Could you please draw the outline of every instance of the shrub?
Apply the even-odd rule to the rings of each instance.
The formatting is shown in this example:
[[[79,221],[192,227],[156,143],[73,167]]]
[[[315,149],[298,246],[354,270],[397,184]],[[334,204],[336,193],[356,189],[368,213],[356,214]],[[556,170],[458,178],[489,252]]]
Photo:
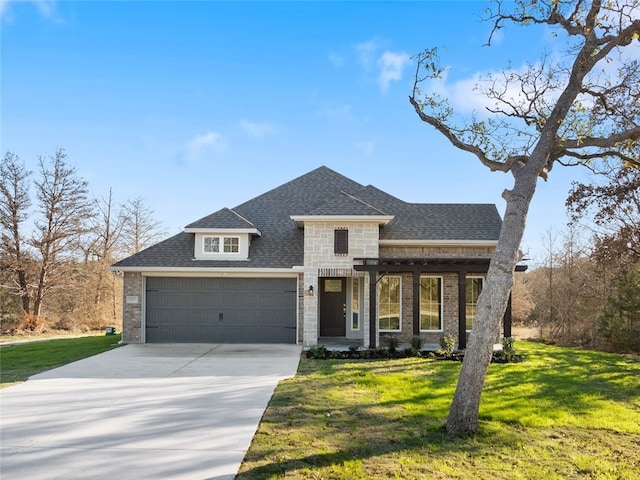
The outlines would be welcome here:
[[[387,347],[389,351],[389,353],[393,354],[396,353],[399,343],[398,339],[395,337],[391,336],[387,338]]]
[[[457,336],[453,334],[449,334],[445,335],[441,335],[439,343],[441,348],[435,352],[438,356],[451,357],[453,353],[456,344]]]
[[[311,346],[308,351],[307,354],[307,358],[322,359],[327,359],[328,355],[328,351],[326,347],[324,346]]]
[[[515,337],[505,337],[501,339],[502,351],[494,352],[493,359],[494,362],[505,363],[517,363],[523,361],[523,356],[517,353],[514,346],[515,341]]]
[[[421,357],[422,355],[420,350],[412,346],[413,347],[408,347],[404,349],[404,353],[405,357],[409,358],[412,357]]]

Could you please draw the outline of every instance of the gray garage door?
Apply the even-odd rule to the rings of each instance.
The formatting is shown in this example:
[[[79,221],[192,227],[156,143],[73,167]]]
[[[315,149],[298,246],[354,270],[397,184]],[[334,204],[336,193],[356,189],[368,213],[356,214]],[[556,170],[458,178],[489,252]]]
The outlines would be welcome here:
[[[146,339],[148,343],[174,342],[219,343],[296,343],[296,279],[204,278],[165,278],[147,277],[146,282]]]

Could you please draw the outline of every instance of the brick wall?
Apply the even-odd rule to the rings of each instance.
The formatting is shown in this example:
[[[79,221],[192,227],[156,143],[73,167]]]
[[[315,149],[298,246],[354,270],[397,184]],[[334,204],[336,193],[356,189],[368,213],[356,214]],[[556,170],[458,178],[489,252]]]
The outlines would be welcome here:
[[[122,341],[125,343],[141,343],[142,338],[141,331],[142,320],[143,278],[140,273],[135,273],[125,272],[123,284],[123,326]]]
[[[398,247],[380,246],[380,257],[383,258],[491,258],[494,251],[494,247],[469,247],[447,246],[420,247],[406,246]]]
[[[380,258],[490,258],[494,252],[494,247],[446,247],[380,247]],[[439,343],[441,336],[449,334],[458,335],[459,308],[458,295],[458,273],[432,273],[428,275],[440,276],[443,280],[443,332],[421,332],[420,336],[425,343]],[[401,332],[396,333],[386,332],[380,334],[382,346],[386,343],[385,337],[393,336],[402,344],[410,344],[413,337],[413,274],[402,274],[402,307]]]

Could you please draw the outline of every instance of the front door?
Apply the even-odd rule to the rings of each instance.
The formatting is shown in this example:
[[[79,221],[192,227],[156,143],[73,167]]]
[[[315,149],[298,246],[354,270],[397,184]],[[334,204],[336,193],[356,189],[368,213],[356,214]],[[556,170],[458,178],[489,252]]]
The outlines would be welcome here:
[[[320,337],[342,337],[346,336],[346,278],[320,278]]]

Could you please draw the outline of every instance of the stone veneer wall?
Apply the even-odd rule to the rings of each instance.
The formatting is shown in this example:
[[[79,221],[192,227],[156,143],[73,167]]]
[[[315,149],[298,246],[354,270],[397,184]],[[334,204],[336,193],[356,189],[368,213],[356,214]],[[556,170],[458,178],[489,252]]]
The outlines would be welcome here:
[[[304,275],[300,274],[297,279],[298,287],[298,295],[297,316],[298,314],[297,323],[298,327],[297,332],[297,343],[302,343],[304,338],[304,300],[305,302],[304,293]]]
[[[143,276],[139,273],[124,272],[123,285],[123,323],[122,342],[127,343],[141,343],[142,339],[141,332],[142,321],[143,281]]]
[[[348,222],[312,222],[306,221],[304,227],[304,270],[303,291],[308,289],[311,284],[315,288],[314,296],[304,295],[304,326],[303,345],[308,346],[316,345],[319,333],[318,272],[319,268],[328,268],[345,269],[351,271],[356,257],[378,257],[378,249],[379,227],[377,223]],[[360,322],[365,345],[368,344],[368,326],[369,310],[368,277],[363,291],[361,318],[364,320]],[[348,254],[334,254],[334,229],[348,229]]]

